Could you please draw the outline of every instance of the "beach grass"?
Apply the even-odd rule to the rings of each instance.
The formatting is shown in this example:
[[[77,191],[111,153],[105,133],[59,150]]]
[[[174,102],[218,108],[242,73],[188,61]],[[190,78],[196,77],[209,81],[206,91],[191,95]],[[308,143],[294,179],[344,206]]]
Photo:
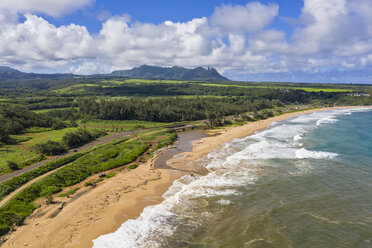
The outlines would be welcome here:
[[[80,189],[79,187],[74,187],[76,188],[73,188],[69,190],[58,195],[58,197],[68,197],[76,193],[76,191]]]

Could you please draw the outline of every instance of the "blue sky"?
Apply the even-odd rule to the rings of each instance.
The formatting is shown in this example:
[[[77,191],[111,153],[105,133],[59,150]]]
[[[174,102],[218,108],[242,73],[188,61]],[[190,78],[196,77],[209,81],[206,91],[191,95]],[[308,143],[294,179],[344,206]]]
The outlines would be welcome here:
[[[250,2],[245,0],[225,1],[210,1],[190,0],[186,1],[162,0],[158,1],[140,0],[133,1],[131,0],[109,0],[111,1],[97,0],[90,6],[67,15],[61,18],[54,18],[44,14],[43,18],[56,25],[66,25],[74,23],[86,26],[90,32],[99,32],[102,26],[102,21],[98,19],[100,13],[112,16],[125,14],[129,14],[134,21],[144,22],[158,24],[168,20],[175,22],[186,22],[194,18],[199,18],[212,15],[216,6],[226,5],[230,4],[235,5],[244,5]],[[279,13],[282,16],[295,18],[299,16],[303,5],[303,1],[295,1],[282,0],[278,1],[259,1],[262,3],[276,3],[280,6]],[[284,29],[291,32],[292,26],[278,18],[273,22],[272,26],[278,28]]]
[[[229,1],[163,0],[154,1],[142,0],[53,0],[1,0],[0,5],[0,64],[25,71],[52,73],[57,72],[70,72],[79,74],[105,73],[119,69],[127,69],[144,64],[162,66],[213,67],[233,80],[350,83],[371,83],[372,75],[372,16],[372,2],[368,0],[300,0],[246,1],[241,0]]]

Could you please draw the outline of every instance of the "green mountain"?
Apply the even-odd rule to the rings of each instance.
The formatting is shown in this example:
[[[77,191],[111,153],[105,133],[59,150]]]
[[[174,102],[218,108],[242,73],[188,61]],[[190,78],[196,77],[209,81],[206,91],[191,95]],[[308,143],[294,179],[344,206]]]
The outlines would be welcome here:
[[[25,73],[23,73],[17,70],[13,69],[9,67],[4,66],[0,66],[0,79],[18,78],[22,78]]]
[[[198,67],[194,69],[189,69],[175,66],[170,68],[164,67],[158,67],[154,66],[142,65],[142,66],[134,68],[130,70],[120,70],[112,72],[109,76],[134,78],[155,79],[183,80],[208,81],[230,81],[225,77],[224,77],[218,73],[216,69],[212,68],[205,69],[201,67]]]
[[[28,73],[22,72],[12,68],[4,66],[0,66],[0,81],[9,80],[15,80],[20,79],[24,80],[37,79],[51,79],[66,78],[70,78],[74,76],[73,74],[46,74]]]

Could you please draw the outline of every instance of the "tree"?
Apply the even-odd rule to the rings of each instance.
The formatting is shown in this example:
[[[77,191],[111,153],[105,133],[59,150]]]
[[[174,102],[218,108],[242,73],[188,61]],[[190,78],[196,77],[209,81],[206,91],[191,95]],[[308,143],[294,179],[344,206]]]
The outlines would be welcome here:
[[[49,156],[56,155],[58,155],[66,152],[66,148],[61,143],[54,141],[46,141],[48,142],[36,144],[35,146],[35,150],[40,153],[42,153]]]
[[[10,170],[15,171],[13,170],[18,170],[19,168],[18,164],[12,161],[7,161],[7,165]]]
[[[62,122],[57,121],[52,125],[52,129],[57,130],[59,130],[65,128],[65,124]]]

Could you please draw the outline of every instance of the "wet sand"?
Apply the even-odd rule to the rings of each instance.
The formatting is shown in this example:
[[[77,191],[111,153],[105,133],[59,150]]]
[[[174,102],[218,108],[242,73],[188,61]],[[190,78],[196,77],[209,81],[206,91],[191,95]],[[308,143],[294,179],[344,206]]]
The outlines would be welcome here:
[[[207,131],[212,136],[202,138],[194,142],[192,146],[192,151],[179,154],[174,158],[168,160],[168,164],[177,170],[154,168],[154,163],[159,154],[134,170],[130,171],[124,169],[111,179],[106,179],[96,187],[74,199],[65,198],[66,206],[56,215],[60,204],[43,205],[39,208],[26,220],[25,224],[7,237],[7,241],[2,247],[76,247],[83,248],[93,246],[92,240],[101,235],[111,233],[118,229],[122,223],[129,219],[137,218],[146,206],[157,204],[163,200],[162,196],[175,180],[190,172],[205,173],[205,168],[195,167],[194,161],[206,155],[211,151],[237,138],[245,137],[266,128],[273,122],[283,120],[297,115],[332,109],[335,108],[324,108],[285,114],[265,120],[254,122],[241,126]],[[78,187],[86,190],[82,183]]]

